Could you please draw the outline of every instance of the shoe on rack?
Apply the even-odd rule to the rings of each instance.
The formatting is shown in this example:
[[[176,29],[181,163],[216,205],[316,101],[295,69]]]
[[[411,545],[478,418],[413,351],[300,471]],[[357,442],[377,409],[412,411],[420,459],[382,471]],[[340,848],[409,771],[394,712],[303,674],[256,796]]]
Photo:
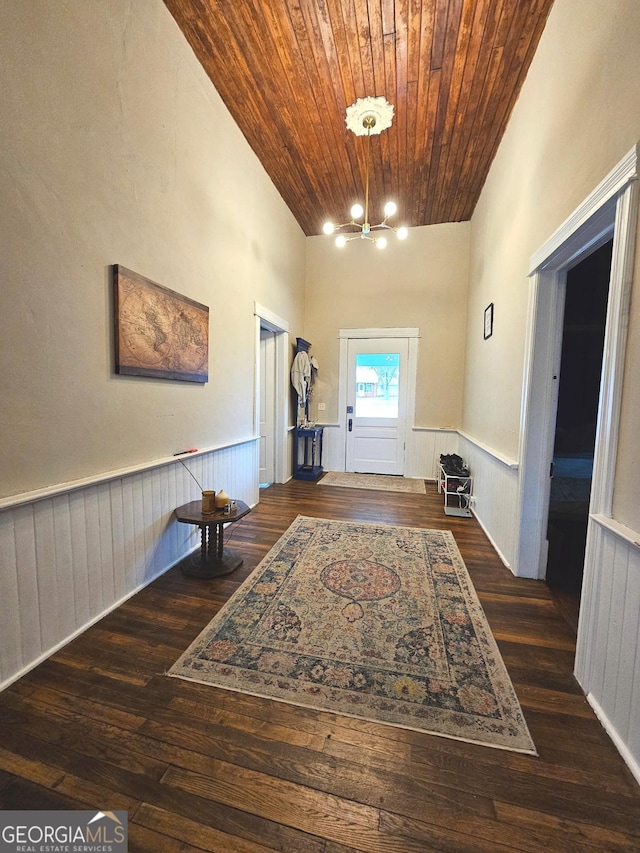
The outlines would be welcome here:
[[[451,476],[468,477],[470,473],[468,467],[464,465],[463,458],[456,454],[441,454],[440,458],[440,462],[446,474]]]

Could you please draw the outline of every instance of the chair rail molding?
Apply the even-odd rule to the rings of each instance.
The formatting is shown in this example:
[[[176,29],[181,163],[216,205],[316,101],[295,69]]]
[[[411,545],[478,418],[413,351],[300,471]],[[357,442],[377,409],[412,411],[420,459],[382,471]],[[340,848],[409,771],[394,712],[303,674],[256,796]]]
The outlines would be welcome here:
[[[198,545],[197,529],[178,523],[173,509],[202,495],[191,474],[201,483],[221,488],[252,506],[258,502],[258,440],[253,438],[235,444],[113,472],[18,496],[0,512],[0,600],[3,604],[0,625],[0,689],[6,687],[182,559]]]

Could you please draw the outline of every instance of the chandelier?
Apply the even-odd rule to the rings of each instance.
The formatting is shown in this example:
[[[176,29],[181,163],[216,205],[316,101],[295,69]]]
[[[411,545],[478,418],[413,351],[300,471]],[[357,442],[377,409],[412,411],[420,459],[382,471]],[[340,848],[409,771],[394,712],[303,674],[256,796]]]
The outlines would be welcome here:
[[[355,239],[371,240],[380,250],[387,246],[386,236],[372,236],[372,231],[393,231],[399,240],[405,240],[409,230],[405,227],[395,227],[388,224],[387,220],[397,212],[397,205],[391,200],[384,205],[384,217],[379,224],[371,225],[369,221],[369,179],[370,157],[370,135],[378,135],[392,125],[394,107],[383,97],[368,97],[359,99],[347,108],[345,122],[348,128],[357,136],[366,136],[365,206],[358,203],[353,205],[350,212],[352,218],[347,222],[337,225],[329,221],[324,224],[323,232],[329,236],[344,228],[349,227],[360,230],[351,237],[340,233],[335,240],[336,246],[343,247],[349,242]]]

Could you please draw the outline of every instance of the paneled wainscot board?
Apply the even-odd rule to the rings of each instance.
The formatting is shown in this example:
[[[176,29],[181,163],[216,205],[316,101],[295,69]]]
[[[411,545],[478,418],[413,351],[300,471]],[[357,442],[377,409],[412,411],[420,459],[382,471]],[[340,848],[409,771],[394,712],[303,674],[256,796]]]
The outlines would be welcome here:
[[[184,466],[173,458],[139,470],[112,473],[91,480],[2,501],[0,510],[0,690],[171,567],[199,544],[199,529],[175,521],[173,508],[200,497],[200,490]],[[257,441],[251,440],[235,445],[181,457],[203,488],[221,489],[253,506],[257,501]]]
[[[607,518],[592,516],[590,520],[588,550],[593,557],[586,562],[578,636],[575,673],[591,704],[640,784],[640,535]]]
[[[460,455],[467,461],[474,478],[474,499],[472,506],[475,515],[502,560],[514,573],[518,575],[517,556],[518,518],[517,514],[519,485],[518,474],[518,463],[484,446],[463,433],[460,433]]]

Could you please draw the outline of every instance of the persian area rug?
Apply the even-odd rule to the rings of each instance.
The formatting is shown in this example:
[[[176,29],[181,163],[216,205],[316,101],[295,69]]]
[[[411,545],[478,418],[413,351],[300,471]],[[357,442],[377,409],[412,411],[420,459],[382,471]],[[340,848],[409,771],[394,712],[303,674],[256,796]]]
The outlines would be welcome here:
[[[418,494],[426,494],[425,481],[421,479],[405,478],[398,476],[336,472],[328,472],[316,483],[320,485],[399,492]]]
[[[451,532],[357,522],[343,522],[299,516],[174,666],[168,675],[306,707],[495,747],[536,755],[520,705],[481,606]]]

